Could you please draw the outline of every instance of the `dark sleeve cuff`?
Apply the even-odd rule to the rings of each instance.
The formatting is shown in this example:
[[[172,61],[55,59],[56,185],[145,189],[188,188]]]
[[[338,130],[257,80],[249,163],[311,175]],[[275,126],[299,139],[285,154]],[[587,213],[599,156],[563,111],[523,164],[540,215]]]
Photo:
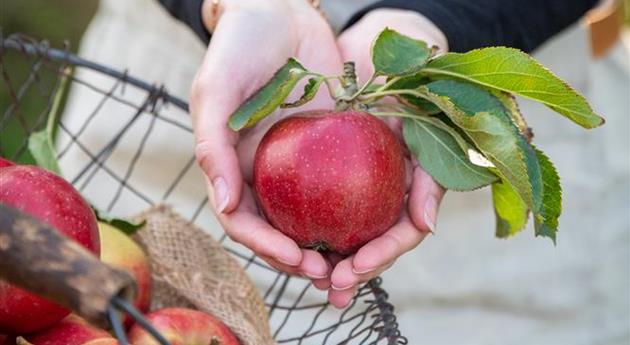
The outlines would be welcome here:
[[[205,44],[209,43],[211,35],[205,27],[202,17],[202,10],[203,0],[157,0],[173,17],[186,24]]]
[[[449,42],[449,50],[455,52],[462,52],[486,46],[509,46],[529,52],[537,47],[549,38],[576,21],[588,10],[597,4],[598,0],[383,0],[363,9],[354,15],[345,26],[347,28],[361,19],[364,15],[373,10],[381,8],[390,8],[416,11],[429,19],[443,32]]]

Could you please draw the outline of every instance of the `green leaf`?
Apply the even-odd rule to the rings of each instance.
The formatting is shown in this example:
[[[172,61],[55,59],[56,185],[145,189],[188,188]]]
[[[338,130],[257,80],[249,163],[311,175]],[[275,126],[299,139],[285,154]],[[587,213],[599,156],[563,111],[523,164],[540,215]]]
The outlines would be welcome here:
[[[54,144],[54,138],[59,117],[61,114],[63,100],[67,89],[69,77],[72,73],[72,69],[69,67],[64,70],[57,90],[54,97],[53,102],[47,117],[47,123],[45,128],[39,131],[31,133],[28,139],[28,147],[29,151],[34,158],[37,165],[58,175],[62,174],[58,163],[57,156]]]
[[[514,96],[508,93],[500,91],[494,91],[493,94],[499,99],[510,116],[512,122],[518,129],[521,135],[525,137],[529,143],[533,137],[533,134],[531,130],[528,126],[522,114]]]
[[[504,47],[492,47],[473,50],[466,53],[449,53],[433,59],[422,72],[433,77],[457,78],[502,91],[511,92],[536,101],[542,102],[553,110],[565,116],[585,128],[593,128],[604,124],[604,119],[594,113],[592,109],[585,99],[563,81],[527,54],[516,49]]]
[[[284,103],[279,106],[282,108],[288,108],[297,107],[302,105],[308,102],[313,99],[316,95],[319,89],[325,78],[322,76],[317,76],[309,79],[308,83],[304,87],[304,92],[302,96],[297,100],[291,103]]]
[[[392,83],[386,90],[411,90],[416,89],[422,85],[429,83],[432,80],[417,73],[409,76],[401,77],[397,77],[397,80]],[[420,97],[409,94],[402,94],[398,96],[400,100],[409,105],[417,108],[428,114],[433,114],[441,112],[438,107],[432,103]]]
[[[45,129],[31,134],[28,139],[28,148],[31,154],[34,158],[37,165],[58,175],[62,175],[59,167],[53,142],[48,131]]]
[[[492,184],[492,196],[496,220],[496,236],[500,238],[505,238],[514,235],[524,228],[527,223],[528,215],[528,208],[524,201],[509,183],[501,181]]]
[[[237,131],[247,127],[251,127],[260,120],[273,112],[283,103],[295,86],[308,72],[299,62],[291,57],[286,64],[278,70],[268,83],[255,93],[236,110],[231,116],[228,123],[230,128]]]
[[[497,180],[497,176],[488,169],[473,164],[469,159],[466,152],[460,145],[467,145],[457,132],[445,125],[441,126],[433,122],[440,122],[436,119],[429,119],[424,116],[417,119],[403,118],[403,134],[405,142],[420,164],[439,184],[448,189],[463,191],[473,190],[491,184]]]
[[[92,206],[92,208],[98,221],[108,224],[120,230],[126,234],[130,236],[134,234],[147,223],[144,219],[142,222],[134,222],[127,220],[119,218],[112,217],[103,213],[103,212],[98,210],[96,207]]]
[[[542,180],[537,158],[533,149],[519,133],[517,128],[513,125],[508,114],[500,101],[488,91],[479,88],[471,84],[450,80],[440,80],[422,86],[417,90],[419,95],[434,103],[459,127],[464,131],[485,157],[495,165],[498,174],[512,186],[526,203],[535,213],[539,211],[542,201]]]
[[[384,86],[384,84],[376,83],[373,82],[366,86],[365,91],[364,89],[364,94],[368,94],[377,91]]]
[[[559,176],[555,168],[547,156],[541,151],[535,148],[535,151],[541,168],[543,183],[543,197],[540,215],[535,218],[535,230],[537,236],[543,236],[551,238],[555,244],[556,241],[556,235],[558,228],[558,219],[562,210],[562,193]]]
[[[377,37],[372,45],[372,61],[377,75],[396,76],[402,76],[416,73],[425,66],[430,56],[432,51],[424,41],[416,40],[401,34],[386,27]]]

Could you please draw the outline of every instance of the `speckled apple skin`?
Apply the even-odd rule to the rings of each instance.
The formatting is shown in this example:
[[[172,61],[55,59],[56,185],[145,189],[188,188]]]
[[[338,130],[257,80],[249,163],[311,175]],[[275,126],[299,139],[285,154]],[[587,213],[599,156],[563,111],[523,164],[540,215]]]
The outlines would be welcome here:
[[[228,327],[219,320],[208,314],[195,310],[184,308],[167,308],[155,311],[145,316],[150,323],[169,341],[171,345],[190,345],[205,344],[212,345],[215,343],[222,345],[239,345],[240,343]],[[158,345],[157,341],[145,330],[138,325],[134,325],[129,333],[129,340],[131,344],[138,345]]]
[[[260,207],[271,224],[298,243],[302,247],[324,248],[345,255],[352,254],[366,243],[382,234],[395,223],[399,217],[403,205],[405,189],[405,171],[403,151],[399,140],[384,122],[367,113],[352,111],[339,112],[325,111],[313,111],[294,115],[276,123],[264,136],[256,152],[254,164],[254,185]]]
[[[68,237],[72,238],[96,255],[100,254],[99,234],[95,215],[90,207],[76,190],[66,181],[53,173],[41,168],[33,166],[11,166],[0,169],[0,202],[20,210],[56,228]],[[69,314],[69,310],[62,307],[57,304],[0,281],[0,333],[21,334],[33,332],[43,329],[59,321]]]

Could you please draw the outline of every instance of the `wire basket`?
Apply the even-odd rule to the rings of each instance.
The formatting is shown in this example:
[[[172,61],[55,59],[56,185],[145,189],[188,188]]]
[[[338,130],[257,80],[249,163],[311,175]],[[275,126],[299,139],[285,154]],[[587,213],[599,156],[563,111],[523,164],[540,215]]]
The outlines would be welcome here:
[[[52,49],[46,41],[37,41],[15,33],[7,37],[1,36],[0,54],[1,84],[9,94],[9,100],[0,99],[0,155],[16,161],[30,161],[27,140],[9,140],[13,137],[26,138],[43,127],[64,79],[69,81],[68,104],[81,97],[81,107],[67,107],[59,122],[56,143],[57,155],[65,177],[89,200],[97,207],[115,215],[126,216],[162,203],[173,205],[181,214],[200,227],[212,233],[254,279],[263,296],[268,310],[272,333],[278,344],[408,344],[400,333],[392,305],[387,302],[388,295],[381,287],[381,279],[377,278],[362,286],[349,306],[340,312],[325,303],[325,294],[315,289],[308,280],[297,277],[290,277],[270,267],[246,248],[233,242],[220,230],[209,209],[205,188],[185,186],[188,175],[195,173],[195,160],[192,148],[193,138],[187,102],[170,94],[164,86],[155,85],[134,77],[130,72],[117,70],[81,58],[70,53],[67,46],[63,49]],[[189,138],[186,157],[168,155],[161,146],[152,143],[159,133],[166,132]],[[24,70],[9,65],[13,60],[28,68]],[[36,105],[24,101],[29,97],[42,100]],[[154,163],[159,156],[163,165]]]

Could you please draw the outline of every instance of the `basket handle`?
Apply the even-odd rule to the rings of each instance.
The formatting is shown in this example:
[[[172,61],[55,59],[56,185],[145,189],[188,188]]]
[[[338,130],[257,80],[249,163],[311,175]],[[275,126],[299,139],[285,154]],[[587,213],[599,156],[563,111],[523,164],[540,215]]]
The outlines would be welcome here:
[[[0,204],[0,278],[10,283],[65,306],[96,326],[109,328],[108,307],[113,298],[117,296],[132,302],[137,290],[135,281],[130,274],[122,270],[113,268],[102,263],[98,258],[74,241],[64,236],[54,228],[11,207]]]

